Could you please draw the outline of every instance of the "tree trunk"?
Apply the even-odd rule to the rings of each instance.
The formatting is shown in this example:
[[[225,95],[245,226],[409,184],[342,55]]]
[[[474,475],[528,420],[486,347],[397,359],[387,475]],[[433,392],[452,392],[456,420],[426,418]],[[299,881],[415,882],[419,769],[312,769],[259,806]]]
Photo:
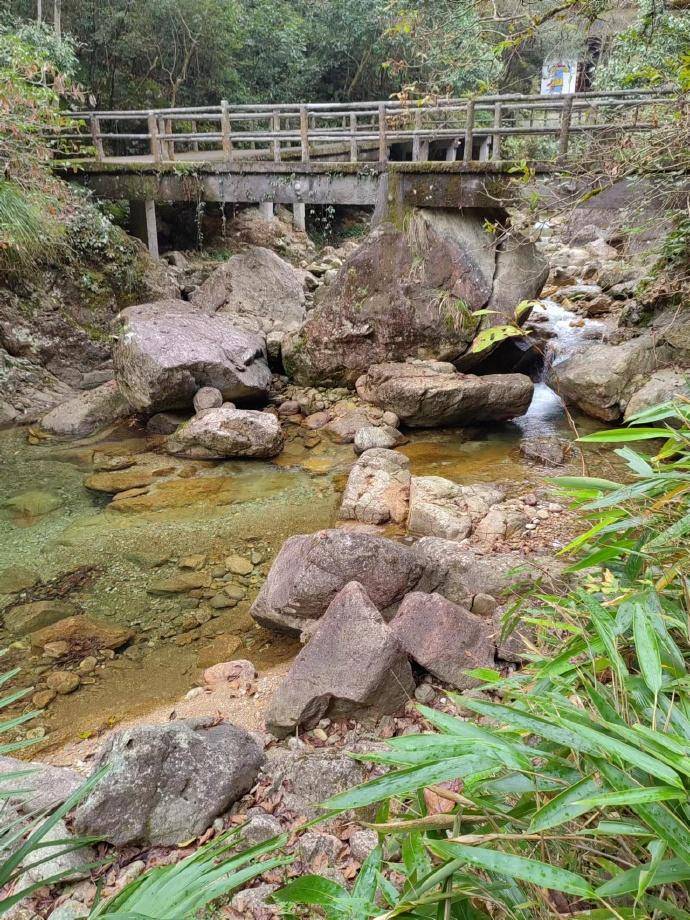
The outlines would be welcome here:
[[[43,17],[42,0],[37,0],[37,8],[36,19],[38,24],[41,24]]]
[[[57,37],[61,37],[61,0],[54,0],[54,30]]]

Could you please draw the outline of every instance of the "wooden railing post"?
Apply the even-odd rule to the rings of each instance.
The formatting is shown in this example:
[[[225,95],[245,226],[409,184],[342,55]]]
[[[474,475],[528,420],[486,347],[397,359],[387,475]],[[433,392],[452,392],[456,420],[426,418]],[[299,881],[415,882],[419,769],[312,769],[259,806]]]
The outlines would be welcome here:
[[[379,162],[386,163],[388,159],[387,132],[386,129],[386,107],[385,103],[380,103],[378,107],[378,122],[379,144]]]
[[[349,116],[350,128],[350,161],[355,164],[358,160],[357,129],[357,115],[356,111],[352,111]]]
[[[274,138],[272,146],[273,146],[273,158],[274,162],[281,162],[281,153],[280,138]],[[273,133],[279,133],[281,120],[279,112],[275,111],[271,119]]]
[[[501,160],[501,137],[500,133],[494,133],[492,139],[492,160]],[[502,106],[500,102],[496,102],[494,108],[494,129],[500,129],[502,116]]]
[[[100,134],[100,119],[95,115],[91,115],[90,120],[90,125],[92,141],[96,151],[97,160],[104,160],[104,152],[103,143]]]
[[[467,104],[466,117],[466,121],[463,156],[463,161],[468,162],[472,161],[473,145],[474,111],[474,100],[470,99]]]
[[[564,161],[567,155],[574,97],[570,94],[564,98],[561,117],[558,152],[558,162],[560,163]]]
[[[153,112],[149,112],[148,117],[148,130],[150,147],[150,151],[153,158],[154,162],[160,162],[162,158],[161,146],[159,136],[157,115]]]
[[[420,109],[417,109],[414,114],[414,129],[412,147],[412,159],[415,163],[421,159],[421,139],[422,117],[422,113]]]
[[[191,125],[191,130],[193,134],[196,134],[198,130],[198,125],[196,120],[192,120]],[[191,145],[194,152],[199,152],[199,144],[198,140],[193,140]]]
[[[309,113],[306,105],[300,105],[300,126],[301,148],[301,156],[302,162],[309,162],[310,158],[309,141]]]
[[[229,114],[229,104],[224,98],[221,102],[221,136],[222,148],[224,155],[228,160],[232,158],[233,150],[231,136],[231,124]]]
[[[174,140],[171,138],[166,141],[166,148],[168,159],[173,161],[175,158],[175,151]],[[165,119],[164,126],[165,134],[169,136],[173,134],[173,124],[171,119]]]

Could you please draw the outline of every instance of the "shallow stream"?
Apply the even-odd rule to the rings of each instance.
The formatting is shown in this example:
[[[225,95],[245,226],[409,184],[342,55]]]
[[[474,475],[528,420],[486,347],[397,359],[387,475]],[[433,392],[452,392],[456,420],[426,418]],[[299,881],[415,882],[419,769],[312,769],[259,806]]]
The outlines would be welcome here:
[[[68,444],[28,443],[26,430],[0,431],[0,573],[12,566],[24,566],[55,587],[58,597],[65,588],[65,573],[79,570],[79,578],[65,596],[85,613],[134,630],[134,641],[90,676],[85,676],[77,692],[55,698],[31,731],[42,739],[38,748],[55,748],[70,740],[92,736],[122,720],[175,701],[196,684],[202,667],[230,658],[249,658],[262,673],[292,658],[298,649],[297,642],[262,630],[249,618],[248,609],[281,544],[290,536],[335,525],[342,487],[354,458],[352,445],[336,445],[325,438],[310,450],[299,440],[291,441],[275,463],[255,461],[206,464],[192,479],[179,479],[152,504],[143,499],[135,510],[117,511],[108,506],[111,496],[85,488],[84,477],[92,472],[94,451],[101,459],[156,451],[157,444],[137,428],[125,427],[102,439]],[[409,432],[409,441],[402,449],[410,459],[413,475],[440,475],[457,482],[493,481],[507,483],[520,493],[543,484],[549,474],[522,459],[519,448],[522,438],[555,434],[573,438],[573,422],[567,418],[556,395],[539,383],[529,412],[514,423],[482,429],[451,429]],[[156,581],[180,574],[179,561],[195,554],[213,562],[233,555],[252,559],[252,572],[239,576],[237,587],[246,594],[233,608],[216,610],[217,616],[188,628],[200,600],[187,594],[154,595],[148,591]],[[31,650],[28,638],[3,632],[0,641],[8,647],[7,666],[22,665],[24,685],[37,682],[55,664]]]

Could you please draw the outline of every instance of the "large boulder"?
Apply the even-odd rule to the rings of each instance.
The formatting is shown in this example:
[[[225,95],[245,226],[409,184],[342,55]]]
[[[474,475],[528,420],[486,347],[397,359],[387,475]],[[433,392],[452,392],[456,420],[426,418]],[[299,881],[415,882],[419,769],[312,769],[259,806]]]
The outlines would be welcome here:
[[[411,361],[403,363],[387,363],[372,366],[357,382],[357,391],[364,400],[393,412],[409,427],[430,427],[460,425],[508,420],[524,414],[531,403],[534,387],[529,377],[521,374],[492,374],[481,376],[458,373],[450,363]]]
[[[263,760],[262,748],[251,734],[233,725],[208,719],[191,719],[171,722],[164,725],[147,725],[126,729],[111,736],[100,753],[95,768],[109,767],[108,771],[75,813],[74,823],[77,833],[102,837],[115,846],[134,844],[172,846],[204,832],[214,819],[250,789],[254,783]]]
[[[355,520],[369,524],[404,523],[407,517],[410,487],[409,459],[397,451],[380,448],[374,448],[364,452],[351,469],[343,497],[339,517],[344,520]]]
[[[191,459],[220,459],[234,457],[267,458],[275,456],[282,450],[284,439],[280,424],[276,416],[271,413],[252,410],[242,410],[227,406],[205,410],[178,428],[165,442],[165,450],[174,455]]]
[[[343,265],[332,285],[320,292],[320,301],[299,332],[285,340],[283,357],[291,374],[300,383],[335,385],[351,384],[372,365],[388,361],[402,361],[409,357],[455,360],[467,350],[478,324],[471,312],[487,307],[511,315],[518,301],[537,296],[545,279],[544,264],[532,245],[516,241],[509,249],[485,228],[483,216],[475,211],[420,210],[413,212],[402,230],[389,223],[379,225]]]
[[[76,438],[85,437],[131,414],[132,407],[126,399],[115,381],[109,381],[93,389],[82,392],[55,407],[41,419],[41,428],[46,432],[57,437],[71,437]]]
[[[283,545],[250,611],[251,615],[259,624],[296,635],[323,615],[336,594],[349,582],[355,580],[361,584],[376,607],[385,614],[416,586],[424,570],[413,549],[391,540],[367,534],[336,529],[291,537]]]
[[[408,523],[409,532],[416,535],[441,537],[453,540],[461,540],[470,535],[474,526],[486,516],[492,507],[503,501],[504,495],[501,489],[490,484],[478,484],[470,486],[463,486],[438,476],[412,477],[410,492],[410,511]]]
[[[194,395],[202,386],[216,387],[227,401],[264,399],[271,383],[271,373],[267,364],[265,342],[260,336],[238,329],[229,318],[222,315],[207,315],[182,302],[171,301],[128,308],[122,312],[123,330],[112,352],[116,377],[124,397],[136,408],[152,414],[161,410],[191,406]]]
[[[380,614],[361,585],[354,581],[347,584],[333,599],[310,641],[298,655],[285,679],[273,696],[266,718],[266,725],[269,731],[278,737],[284,737],[300,726],[310,729],[322,718],[344,718],[352,715],[363,716],[393,712],[405,705],[414,691],[414,682],[407,658]]]
[[[682,400],[684,404],[690,396],[690,377],[688,371],[681,371],[674,368],[663,368],[651,374],[649,378],[640,389],[636,389],[626,406],[624,416],[626,420],[639,412],[667,402]]]
[[[261,333],[270,341],[279,342],[286,333],[298,331],[305,319],[305,271],[294,267],[271,250],[261,246],[253,246],[231,258],[213,272],[191,297],[192,304],[206,311],[225,314],[234,325],[241,329]]]
[[[406,596],[390,626],[391,631],[406,653],[422,667],[447,684],[462,691],[481,683],[464,672],[477,668],[493,666],[495,657],[495,631],[492,619],[481,617],[435,593],[414,592]]]
[[[646,334],[617,345],[601,343],[590,345],[551,367],[546,381],[567,404],[574,405],[586,414],[605,421],[615,421],[621,417],[630,398],[646,379],[667,358],[667,347],[657,343],[652,335]]]

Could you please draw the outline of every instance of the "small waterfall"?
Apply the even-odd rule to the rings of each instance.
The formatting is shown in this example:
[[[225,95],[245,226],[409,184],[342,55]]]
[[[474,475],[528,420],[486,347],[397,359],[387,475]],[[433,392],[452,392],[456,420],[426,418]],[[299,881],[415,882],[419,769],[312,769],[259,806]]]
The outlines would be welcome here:
[[[604,324],[597,321],[588,321],[586,325],[581,322],[582,317],[551,299],[543,299],[533,312],[532,320],[536,319],[538,324],[537,328],[544,331],[544,364],[539,380],[535,385],[533,400],[526,414],[515,422],[522,428],[525,436],[535,437],[554,434],[563,428],[564,409],[560,398],[545,382],[549,369],[567,358],[586,340],[592,337],[592,332],[604,328]]]

